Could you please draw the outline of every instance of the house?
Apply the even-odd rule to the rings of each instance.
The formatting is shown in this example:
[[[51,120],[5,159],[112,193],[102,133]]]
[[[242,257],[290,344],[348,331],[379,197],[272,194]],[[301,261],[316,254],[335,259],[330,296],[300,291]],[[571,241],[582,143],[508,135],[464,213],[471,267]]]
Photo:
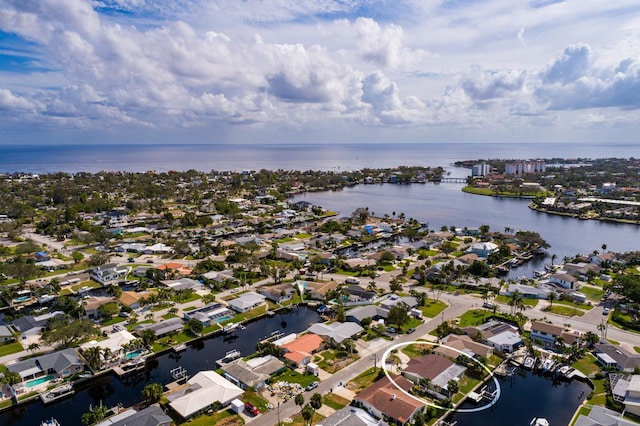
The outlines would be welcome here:
[[[165,271],[169,274],[175,274],[183,276],[189,276],[193,270],[186,265],[174,262],[169,262],[164,264],[157,267],[158,270]]]
[[[110,355],[109,359],[106,361],[119,360],[124,359],[126,353],[130,351],[129,345],[137,338],[127,330],[120,330],[110,334],[106,339],[98,341],[94,340],[81,344],[80,349],[81,353],[93,347],[97,347],[103,350],[107,350]]]
[[[163,409],[158,404],[154,404],[139,411],[132,409],[121,411],[117,414],[95,425],[96,426],[169,426],[173,423],[173,419],[164,413]]]
[[[306,282],[305,293],[307,298],[324,301],[326,297],[327,293],[337,288],[339,284],[335,281],[330,281],[326,282]]]
[[[495,243],[487,242],[479,242],[470,245],[468,252],[476,254],[479,258],[486,258],[491,254],[496,252],[500,249]]]
[[[221,283],[228,280],[236,282],[237,280],[233,275],[233,271],[229,270],[225,271],[211,271],[201,274],[201,278],[205,280]]]
[[[324,341],[320,335],[309,333],[300,336],[283,344],[279,345],[284,351],[284,358],[293,364],[297,367],[305,365],[311,362],[312,358],[312,354],[322,348],[324,344]]]
[[[83,307],[85,312],[85,316],[90,319],[96,319],[100,317],[100,307],[108,303],[115,302],[117,298],[113,297],[90,297],[83,300]]]
[[[317,323],[308,328],[308,332],[319,335],[333,346],[341,344],[345,340],[350,339],[362,332],[364,328],[357,324],[352,322],[339,323],[341,322],[335,322],[333,323]]]
[[[511,297],[513,294],[518,293],[524,298],[535,299],[546,299],[550,296],[548,295],[554,291],[543,286],[537,287],[521,284],[513,283],[508,285],[507,289],[501,289],[499,293],[502,297],[503,296]]]
[[[224,377],[241,388],[244,389],[251,388],[258,390],[265,386],[268,379],[273,375],[281,371],[285,368],[285,364],[281,361],[272,355],[268,355],[261,357],[253,358],[249,360],[237,359],[223,365],[222,368]]]
[[[589,258],[589,262],[595,264],[599,266],[603,264],[604,263],[611,263],[616,261],[617,257],[615,253],[611,252],[606,252],[608,253],[604,253],[590,256]]]
[[[4,325],[0,325],[0,343],[5,343],[12,342],[16,340],[11,330],[8,326]]]
[[[130,268],[124,265],[118,265],[114,263],[93,267],[90,272],[90,277],[99,283],[103,286],[108,286],[114,283],[124,282],[129,272]]]
[[[576,426],[637,426],[637,423],[628,420],[622,417],[622,414],[612,410],[596,405],[594,405],[587,416],[580,414],[573,425]]]
[[[237,312],[243,313],[262,305],[265,303],[266,297],[263,295],[253,292],[248,292],[235,299],[229,300],[228,303],[229,308],[230,308]]]
[[[416,298],[412,296],[400,296],[395,294],[391,294],[384,300],[380,302],[380,306],[388,310],[389,310],[398,304],[403,303],[409,310],[418,306],[418,302]]]
[[[35,357],[6,366],[8,370],[19,374],[22,380],[26,381],[37,378],[51,375],[57,378],[65,378],[84,370],[84,363],[77,353],[75,349],[70,348],[59,351]]]
[[[138,336],[142,337],[144,330],[152,330],[157,338],[161,338],[168,335],[172,333],[178,332],[182,330],[184,325],[182,319],[178,318],[170,318],[159,323],[145,324],[140,324],[135,327],[135,332]]]
[[[630,413],[637,416],[640,416],[640,375],[633,375],[630,380],[627,388],[624,400],[625,410],[626,413]]]
[[[568,330],[561,326],[539,321],[533,321],[531,325],[531,339],[535,341],[540,341],[546,346],[554,346],[559,340],[563,342],[563,344],[568,346],[575,345],[580,345],[582,342],[582,334],[577,331]]]
[[[337,425],[344,426],[387,426],[389,424],[381,420],[378,420],[362,409],[351,406],[346,406],[332,414],[318,423],[318,426],[333,426]]]
[[[457,359],[461,352],[472,358],[481,357],[487,359],[493,354],[493,347],[475,341],[468,336],[464,335],[460,335],[450,334],[441,340],[441,343],[445,346],[440,346],[434,349],[434,353],[442,355],[452,359]],[[449,349],[451,348],[456,350]]]
[[[142,299],[144,299],[150,295],[151,293],[147,291],[136,292],[132,291],[123,291],[121,295],[118,299],[119,303],[132,309],[136,309],[140,307],[140,303]]]
[[[157,244],[146,247],[143,252],[146,254],[166,254],[173,253],[174,249],[173,248],[162,243],[157,243]]]
[[[351,309],[346,312],[346,320],[349,322],[353,322],[361,325],[362,320],[366,318],[376,321],[382,319],[386,320],[388,316],[389,311],[381,307],[374,305],[364,305],[366,306],[361,306]]]
[[[577,282],[578,282],[577,278],[570,274],[566,273],[558,273],[549,275],[549,283],[557,285],[566,289],[577,289]]]
[[[182,418],[187,419],[204,412],[215,405],[219,404],[223,407],[229,405],[232,400],[239,397],[245,392],[242,389],[223,377],[213,371],[207,370],[198,373],[187,381],[187,385],[183,387],[179,387],[176,391],[168,394],[167,398],[172,409],[178,413]]]
[[[390,424],[396,423],[402,425],[411,424],[416,414],[422,410],[426,405],[400,391],[396,387],[386,376],[371,385],[356,395],[354,399],[356,406],[362,408],[375,417],[381,419],[388,419]],[[402,376],[399,375],[392,378],[402,390],[408,391],[414,384]]]
[[[64,315],[64,312],[60,311],[55,311],[53,312],[35,316],[27,315],[17,318],[11,323],[14,329],[18,331],[23,336],[34,336],[40,334],[50,319],[60,315]]]
[[[505,322],[491,320],[479,326],[473,327],[464,327],[464,332],[474,340],[478,336],[483,343],[502,352],[509,353],[513,352],[518,348],[524,344],[520,336],[518,328]]]
[[[420,383],[421,379],[427,379],[429,382],[428,388],[435,393],[436,398],[443,399],[450,396],[447,387],[450,380],[459,381],[467,367],[457,364],[444,356],[436,354],[428,354],[421,357],[410,359],[407,366],[402,373],[404,377],[416,384]]]
[[[368,291],[357,285],[352,285],[345,289],[349,294],[349,300],[353,302],[369,302],[373,303],[374,299],[376,298],[377,294],[376,292]]]
[[[184,321],[187,322],[194,319],[202,323],[206,327],[215,322],[220,322],[232,318],[235,314],[225,306],[219,303],[211,303],[207,305],[188,311],[184,312],[183,317]]]
[[[172,290],[177,291],[191,290],[196,291],[202,289],[203,285],[198,281],[194,280],[190,278],[182,278],[175,280],[161,280],[160,284]]]
[[[260,288],[259,293],[275,303],[281,303],[288,300],[292,298],[295,291],[291,284],[287,283],[281,284],[268,287],[264,286]]]
[[[598,362],[605,367],[611,367],[626,372],[633,372],[636,367],[640,367],[640,354],[633,354],[620,347],[607,342],[602,343],[598,343],[594,345],[595,353]]]

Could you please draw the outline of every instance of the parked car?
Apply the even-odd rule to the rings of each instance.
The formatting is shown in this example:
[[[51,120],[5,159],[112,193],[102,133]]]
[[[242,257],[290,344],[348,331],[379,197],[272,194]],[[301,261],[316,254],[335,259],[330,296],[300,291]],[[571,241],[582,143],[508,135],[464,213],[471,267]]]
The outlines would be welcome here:
[[[259,414],[259,410],[251,403],[250,402],[246,402],[245,405],[245,410],[253,416],[257,416]]]
[[[315,381],[311,383],[306,387],[306,391],[310,391],[318,387],[319,383],[320,382]]]
[[[603,310],[603,315],[608,315],[610,312],[610,308],[606,307]]]
[[[409,328],[406,332],[408,334],[410,334],[414,332],[415,330],[415,328],[411,327],[413,328]]]
[[[396,333],[396,329],[393,327],[387,327],[386,330],[389,333]]]

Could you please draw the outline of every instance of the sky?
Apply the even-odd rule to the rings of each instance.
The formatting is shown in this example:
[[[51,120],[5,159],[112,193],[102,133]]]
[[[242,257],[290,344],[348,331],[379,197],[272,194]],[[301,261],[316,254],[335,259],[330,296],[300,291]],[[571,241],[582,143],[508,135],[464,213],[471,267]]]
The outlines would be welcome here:
[[[57,143],[246,143],[540,142],[637,142],[640,117],[640,3],[636,0],[290,0],[0,0],[0,144]]]

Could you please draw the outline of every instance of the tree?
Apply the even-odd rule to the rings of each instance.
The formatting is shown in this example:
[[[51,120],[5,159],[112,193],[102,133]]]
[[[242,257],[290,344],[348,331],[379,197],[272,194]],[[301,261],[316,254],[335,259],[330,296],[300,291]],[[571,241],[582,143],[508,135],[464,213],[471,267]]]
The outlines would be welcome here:
[[[82,351],[82,355],[86,361],[89,367],[93,370],[98,370],[102,363],[101,356],[101,349],[97,346],[93,346],[95,347],[90,347]]]
[[[557,297],[555,292],[551,291],[548,295],[547,299],[550,303],[550,305],[548,306],[552,307],[553,305],[553,301],[556,300],[556,296]]]
[[[73,251],[71,254],[71,256],[75,264],[77,264],[84,259],[84,255],[79,251]]]
[[[346,320],[346,312],[343,306],[341,305],[339,305],[336,309],[335,311],[336,319],[339,322],[345,322]]]
[[[109,262],[111,257],[109,253],[105,252],[99,252],[94,254],[89,258],[88,262],[89,266],[100,266],[105,264]]]
[[[459,388],[459,386],[458,381],[452,379],[448,381],[447,388],[451,396],[452,396],[458,392]]]
[[[36,350],[40,349],[40,345],[39,344],[34,342],[34,343],[29,344],[27,350],[33,352],[38,351]]]
[[[0,384],[7,384],[12,386],[21,382],[23,380],[22,379],[19,373],[7,370],[4,367],[0,378]]]
[[[305,420],[305,424],[309,424],[310,425],[315,412],[316,411],[312,408],[310,404],[306,404],[301,410],[301,414],[304,420]]]
[[[147,403],[150,405],[159,402],[162,397],[163,393],[163,389],[161,384],[153,382],[149,384],[144,387],[142,391],[142,395]]]
[[[402,288],[402,284],[400,281],[397,277],[395,277],[390,280],[390,285],[389,287],[391,291],[395,293],[395,292],[402,291],[403,287]]]
[[[310,399],[310,403],[311,407],[315,410],[319,409],[322,406],[323,402],[322,395],[319,393],[314,393]]]
[[[407,305],[402,302],[398,303],[390,309],[388,314],[387,321],[389,324],[393,324],[399,327],[401,327],[408,322],[409,318]]]
[[[114,302],[109,302],[102,305],[98,308],[98,309],[100,316],[107,318],[110,318],[118,314],[120,310],[120,306],[117,302],[113,301]]]
[[[90,425],[99,422],[104,419],[108,410],[106,406],[101,405],[94,408],[91,408],[89,412],[83,414],[81,418],[83,425]]]
[[[149,348],[152,347],[156,339],[156,332],[150,329],[143,329],[141,333],[141,338],[144,345]]]
[[[87,319],[75,320],[67,316],[59,316],[50,320],[45,331],[42,338],[45,344],[55,344],[61,347],[69,347],[71,344],[98,334],[98,330],[95,328],[93,323]]]
[[[598,343],[600,339],[597,334],[590,331],[589,331],[585,333],[584,337],[584,341],[587,342],[588,346],[592,346],[597,343]]]
[[[201,322],[194,318],[193,318],[188,321],[187,326],[188,330],[195,336],[200,336],[204,328],[203,324]]]
[[[296,395],[294,399],[295,404],[301,407],[304,405],[305,401],[304,395],[301,393],[300,393]]]

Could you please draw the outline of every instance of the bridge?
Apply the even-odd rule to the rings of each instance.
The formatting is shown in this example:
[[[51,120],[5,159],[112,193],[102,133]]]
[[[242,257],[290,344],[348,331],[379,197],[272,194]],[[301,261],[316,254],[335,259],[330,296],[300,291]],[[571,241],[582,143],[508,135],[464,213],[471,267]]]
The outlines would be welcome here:
[[[446,177],[444,177],[437,180],[434,180],[434,182],[439,183],[439,182],[444,183],[467,183],[467,178]]]

